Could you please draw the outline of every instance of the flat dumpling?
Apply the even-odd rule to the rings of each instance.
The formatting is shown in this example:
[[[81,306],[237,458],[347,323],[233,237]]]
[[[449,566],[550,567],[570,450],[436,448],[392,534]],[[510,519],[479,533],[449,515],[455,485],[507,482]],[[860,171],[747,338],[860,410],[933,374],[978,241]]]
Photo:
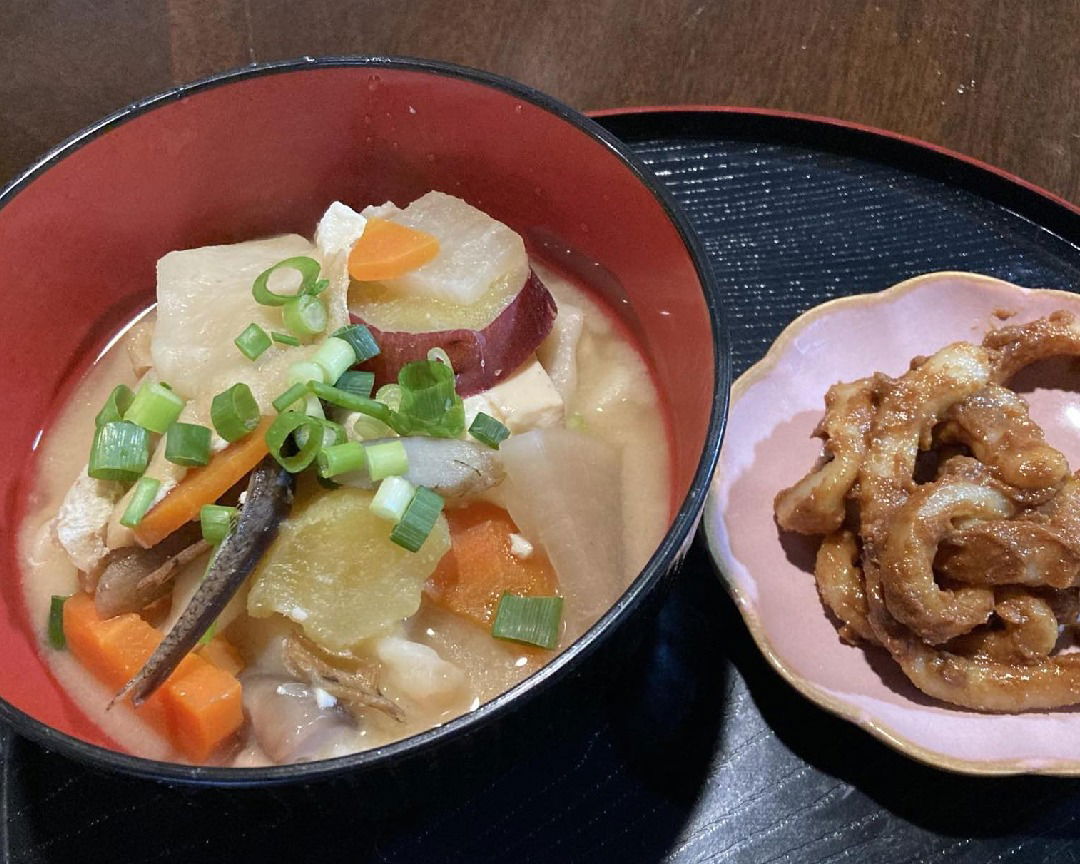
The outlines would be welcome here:
[[[257,304],[252,295],[252,283],[260,273],[283,259],[303,255],[319,260],[330,286],[321,295],[329,310],[328,334],[347,323],[346,296],[348,281],[344,254],[325,261],[316,246],[299,235],[285,235],[264,240],[170,252],[157,265],[157,319],[151,347],[156,375],[198,406],[196,415],[208,417],[208,404],[215,394],[239,382],[247,383],[264,413],[269,413],[271,401],[286,388],[288,366],[311,357],[319,343],[294,348],[274,344],[253,362],[241,353],[232,341],[252,322],[269,331],[282,331],[281,308]],[[281,285],[270,283],[274,291],[287,291],[298,276],[285,269]]]

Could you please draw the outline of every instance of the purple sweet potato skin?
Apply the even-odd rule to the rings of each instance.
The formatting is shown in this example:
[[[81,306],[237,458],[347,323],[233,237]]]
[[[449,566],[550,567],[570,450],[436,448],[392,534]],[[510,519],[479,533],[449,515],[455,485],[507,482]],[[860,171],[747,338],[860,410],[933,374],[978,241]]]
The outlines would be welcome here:
[[[376,386],[396,382],[401,367],[410,362],[426,359],[428,350],[439,347],[445,350],[456,373],[457,390],[462,397],[469,396],[490,388],[513,373],[533,353],[550,332],[557,313],[557,304],[536,273],[531,271],[529,277],[513,301],[489,324],[481,330],[459,329],[413,333],[380,330],[354,314],[351,319],[368,327],[380,346],[381,353],[358,367],[375,373]]]

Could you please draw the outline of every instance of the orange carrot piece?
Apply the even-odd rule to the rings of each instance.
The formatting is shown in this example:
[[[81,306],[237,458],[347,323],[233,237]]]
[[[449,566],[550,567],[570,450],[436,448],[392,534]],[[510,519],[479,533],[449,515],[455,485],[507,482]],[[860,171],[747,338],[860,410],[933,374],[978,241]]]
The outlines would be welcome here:
[[[399,277],[427,263],[435,257],[440,247],[437,238],[425,232],[382,219],[374,218],[367,221],[363,233],[351,249],[348,260],[349,276],[358,281],[380,281]]]
[[[170,678],[162,692],[163,702],[169,715],[172,737],[175,745],[193,761],[202,762],[227,738],[241,726],[244,720],[240,684],[232,675],[195,655],[189,655],[187,659],[195,661],[189,670],[177,670],[180,674]]]
[[[145,548],[152,547],[188,522],[198,518],[202,505],[213,503],[254,468],[268,452],[265,434],[274,419],[270,417],[263,417],[258,426],[247,436],[214,455],[205,467],[191,469],[179,484],[146,514],[134,530],[136,540]]]
[[[210,641],[198,648],[195,652],[211,663],[237,677],[245,665],[242,655],[231,643],[222,636],[218,635],[213,637]]]
[[[505,592],[524,595],[549,596],[557,593],[558,583],[554,569],[545,555],[537,549],[529,558],[521,559],[511,553],[510,535],[518,530],[506,510],[486,502],[477,502],[462,508],[453,508],[445,511],[451,534],[451,549],[443,558],[425,586],[425,592],[433,601],[486,627],[492,623],[501,595]]]
[[[229,672],[194,654],[189,654],[156,692],[134,711],[138,716],[171,741],[176,748],[194,761],[204,761],[217,746],[236,731],[243,722],[243,714],[240,683]],[[107,619],[100,618],[91,595],[78,593],[64,603],[63,625],[68,648],[79,663],[110,689],[117,689],[142,667],[162,639],[162,634],[133,612]]]

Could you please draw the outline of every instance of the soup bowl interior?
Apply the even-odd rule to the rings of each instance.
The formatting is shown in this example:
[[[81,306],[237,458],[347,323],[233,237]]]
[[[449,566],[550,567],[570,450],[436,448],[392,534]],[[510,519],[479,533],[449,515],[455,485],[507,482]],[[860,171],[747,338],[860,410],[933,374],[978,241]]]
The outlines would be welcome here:
[[[717,450],[726,398],[726,356],[722,356],[719,314],[700,251],[670,203],[599,127],[535,92],[492,76],[433,63],[384,59],[282,64],[228,74],[131,106],[59,147],[0,195],[0,284],[6,285],[0,340],[6,379],[7,422],[0,428],[0,475],[6,512],[0,627],[0,710],[17,730],[68,754],[127,771],[178,780],[258,781],[316,773],[322,764],[274,769],[208,769],[136,759],[100,731],[67,697],[37,653],[43,622],[28,622],[20,588],[16,528],[30,508],[38,437],[119,328],[153,301],[156,260],[170,250],[245,240],[289,231],[310,235],[320,213],[335,199],[356,207],[389,199],[402,205],[433,188],[461,197],[520,232],[531,254],[580,281],[618,313],[650,364],[668,412],[672,469],[672,520],[661,548],[617,605],[575,646],[495,704],[550,677],[580,654],[652,587],[691,535]],[[435,740],[500,709],[490,704],[422,737]],[[342,766],[387,755],[378,751],[334,761]],[[382,751],[419,746],[412,738]]]

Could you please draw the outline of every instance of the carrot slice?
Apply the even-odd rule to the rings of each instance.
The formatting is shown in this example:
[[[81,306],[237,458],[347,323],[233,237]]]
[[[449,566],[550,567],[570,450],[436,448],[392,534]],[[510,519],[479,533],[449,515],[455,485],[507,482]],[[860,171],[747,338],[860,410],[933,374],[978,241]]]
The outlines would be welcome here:
[[[557,593],[558,583],[554,568],[543,553],[536,549],[527,559],[512,555],[510,535],[519,530],[505,510],[486,502],[477,502],[464,507],[445,510],[451,534],[451,549],[442,559],[425,586],[425,592],[433,601],[486,627],[492,622],[503,592],[525,595],[548,596]]]
[[[242,725],[244,719],[240,683],[232,675],[194,655],[188,657],[196,661],[188,671],[168,681],[162,692],[162,698],[170,719],[170,727],[174,744],[192,760],[198,762],[204,762],[218,745]]]
[[[247,436],[214,455],[206,467],[190,469],[181,482],[145,515],[134,530],[136,540],[145,548],[152,547],[188,522],[198,518],[202,505],[213,503],[223,494],[257,466],[268,451],[264,435],[274,419],[265,416],[256,428]]]
[[[234,676],[198,655],[189,654],[156,692],[134,711],[142,719],[172,742],[175,747],[196,763],[204,760],[243,724],[241,686]],[[117,689],[142,667],[162,639],[162,634],[133,612],[103,620],[98,614],[92,596],[79,592],[64,603],[63,624],[68,648],[79,663],[110,689]]]
[[[363,233],[351,249],[348,260],[349,276],[358,281],[380,281],[399,277],[425,264],[434,258],[439,250],[439,243],[436,237],[425,232],[382,219],[374,218],[367,221]]]

